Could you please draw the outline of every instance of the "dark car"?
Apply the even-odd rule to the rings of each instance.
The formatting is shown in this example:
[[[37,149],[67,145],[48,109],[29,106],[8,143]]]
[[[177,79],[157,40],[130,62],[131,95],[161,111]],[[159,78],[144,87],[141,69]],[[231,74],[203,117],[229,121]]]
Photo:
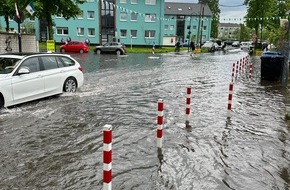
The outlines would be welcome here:
[[[82,53],[87,52],[89,51],[89,47],[83,42],[79,41],[71,41],[65,44],[60,46],[60,52],[64,53],[67,52],[78,52]]]
[[[96,46],[96,49],[95,47],[94,52],[98,54],[107,53],[116,53],[118,55],[124,55],[126,52],[126,48],[124,44],[123,43],[115,42],[109,42],[102,45]]]

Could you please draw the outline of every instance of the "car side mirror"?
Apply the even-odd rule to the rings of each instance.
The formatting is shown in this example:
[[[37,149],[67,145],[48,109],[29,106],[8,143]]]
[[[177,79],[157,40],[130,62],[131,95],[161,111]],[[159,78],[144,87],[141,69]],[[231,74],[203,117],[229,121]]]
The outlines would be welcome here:
[[[25,74],[29,74],[30,72],[28,68],[26,67],[21,67],[18,72],[17,74],[20,75]]]

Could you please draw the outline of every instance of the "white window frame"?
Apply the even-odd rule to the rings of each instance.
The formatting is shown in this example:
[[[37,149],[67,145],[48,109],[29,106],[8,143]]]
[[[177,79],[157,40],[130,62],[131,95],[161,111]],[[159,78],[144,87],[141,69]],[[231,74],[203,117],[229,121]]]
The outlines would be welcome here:
[[[127,12],[121,12],[120,15],[120,21],[127,21],[127,15],[128,17]]]
[[[164,30],[168,30],[169,28],[169,26],[168,25],[164,25]]]
[[[131,21],[137,21],[138,19],[138,13],[134,12],[132,12],[131,15]],[[134,15],[136,19],[132,19],[134,18]]]
[[[56,34],[59,35],[68,35],[69,33],[68,27],[57,27],[56,30]],[[61,33],[58,33],[59,30],[61,30]],[[64,32],[67,31],[67,33]]]
[[[137,38],[137,32],[139,31],[135,30],[131,30],[131,37],[133,38]]]
[[[145,30],[145,38],[155,38],[155,35],[156,31],[154,30]],[[146,36],[147,34],[148,32],[148,36]]]
[[[88,28],[88,36],[93,37],[95,36],[96,32],[95,33],[95,28]],[[93,31],[94,34],[92,35],[90,31]]]
[[[82,27],[77,27],[77,36],[84,36],[84,28]]]
[[[156,5],[156,0],[145,0],[145,4],[148,5]]]
[[[127,3],[127,0],[120,0],[120,3]]]
[[[125,29],[120,29],[120,37],[122,38],[126,38],[127,36],[127,30]],[[126,35],[123,35],[124,34]]]
[[[131,4],[138,4],[138,0],[131,0]]]
[[[95,11],[87,11],[87,19],[92,20],[96,19],[95,18]],[[94,17],[89,17],[92,16]]]
[[[174,30],[174,25],[170,25],[169,30]]]
[[[156,14],[151,13],[147,13],[146,15],[145,13],[145,22],[156,22]]]

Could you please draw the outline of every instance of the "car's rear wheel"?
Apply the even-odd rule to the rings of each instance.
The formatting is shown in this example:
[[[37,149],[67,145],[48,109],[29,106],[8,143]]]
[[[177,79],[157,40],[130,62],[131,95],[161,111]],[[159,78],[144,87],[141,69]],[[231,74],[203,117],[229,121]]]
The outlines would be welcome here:
[[[97,54],[101,54],[101,50],[99,49],[97,49],[96,52]]]
[[[83,52],[84,54],[84,50],[82,48],[79,52],[82,54]]]
[[[0,93],[0,111],[4,106],[4,99],[2,95]]]
[[[121,50],[116,50],[116,54],[119,55],[123,54],[122,53]]]
[[[61,52],[64,53],[65,53],[65,49],[61,49]]]
[[[77,83],[75,78],[71,77],[70,77],[66,79],[64,83],[63,90],[65,92],[76,92],[77,87]]]

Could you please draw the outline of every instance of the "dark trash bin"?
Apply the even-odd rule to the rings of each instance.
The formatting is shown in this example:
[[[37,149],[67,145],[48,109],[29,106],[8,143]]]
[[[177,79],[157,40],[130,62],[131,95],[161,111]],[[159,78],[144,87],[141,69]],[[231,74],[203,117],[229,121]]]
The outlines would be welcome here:
[[[261,79],[270,80],[277,80],[281,79],[282,71],[283,70],[284,58],[283,54],[279,52],[267,51],[269,52],[264,52],[261,57]]]

